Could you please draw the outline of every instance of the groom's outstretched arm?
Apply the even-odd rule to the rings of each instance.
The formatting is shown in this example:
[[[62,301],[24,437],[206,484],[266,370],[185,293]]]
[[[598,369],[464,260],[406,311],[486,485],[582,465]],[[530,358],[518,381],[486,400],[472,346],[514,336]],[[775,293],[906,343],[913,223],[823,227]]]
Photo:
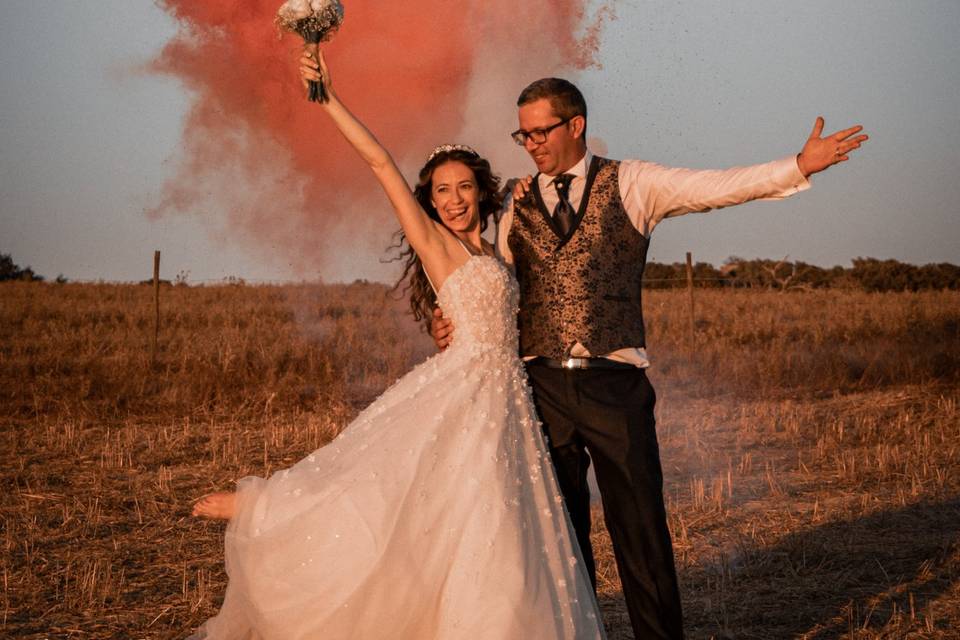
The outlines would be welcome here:
[[[849,159],[849,154],[867,140],[859,124],[822,138],[823,119],[818,117],[813,128],[800,153],[772,162],[723,170],[697,170],[669,167],[641,160],[623,161],[620,170],[621,194],[629,216],[637,229],[648,237],[656,225],[665,218],[737,205],[757,199],[782,199],[809,188],[809,176]]]

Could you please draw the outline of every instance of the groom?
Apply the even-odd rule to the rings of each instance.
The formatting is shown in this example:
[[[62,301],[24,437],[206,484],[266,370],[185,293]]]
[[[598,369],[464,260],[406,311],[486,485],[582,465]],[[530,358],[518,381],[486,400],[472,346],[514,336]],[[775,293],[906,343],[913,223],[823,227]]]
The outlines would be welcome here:
[[[800,154],[766,164],[720,171],[692,171],[636,160],[614,161],[592,155],[586,146],[587,107],[581,92],[567,80],[546,77],[529,85],[518,98],[520,128],[511,137],[530,154],[539,171],[525,196],[509,203],[498,222],[496,246],[501,258],[514,266],[521,292],[519,319],[520,345],[559,482],[592,581],[596,584],[594,559],[589,537],[591,522],[587,469],[592,460],[635,638],[683,638],[680,598],[662,493],[662,476],[654,419],[655,393],[644,372],[648,365],[641,305],[641,282],[651,232],[662,219],[761,199],[781,199],[809,188],[808,176],[849,158],[847,154],[867,139],[858,126],[822,138],[823,120],[819,118]],[[437,317],[432,332],[441,349],[450,341],[452,329],[447,321]]]

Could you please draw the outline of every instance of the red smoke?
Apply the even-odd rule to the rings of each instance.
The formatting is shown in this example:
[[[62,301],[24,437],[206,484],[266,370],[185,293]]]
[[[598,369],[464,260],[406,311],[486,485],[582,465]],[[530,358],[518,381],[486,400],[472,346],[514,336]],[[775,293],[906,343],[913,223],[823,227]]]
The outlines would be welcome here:
[[[343,279],[370,274],[389,237],[383,230],[396,227],[373,179],[317,106],[304,100],[295,64],[302,42],[294,35],[280,37],[272,21],[281,0],[158,0],[161,7],[177,19],[181,29],[154,63],[154,70],[178,77],[194,97],[184,128],[181,159],[151,215],[179,212],[205,215],[208,222],[230,236],[265,251],[274,263],[289,264],[296,273],[313,275],[321,268],[328,278]],[[406,168],[409,179],[433,146],[453,140],[469,143],[495,160],[510,150],[507,135],[515,121],[514,97],[529,80],[590,65],[600,23],[583,24],[585,0],[493,0],[470,2],[443,0],[407,0],[400,2],[345,0],[346,23],[324,50],[339,94]]]

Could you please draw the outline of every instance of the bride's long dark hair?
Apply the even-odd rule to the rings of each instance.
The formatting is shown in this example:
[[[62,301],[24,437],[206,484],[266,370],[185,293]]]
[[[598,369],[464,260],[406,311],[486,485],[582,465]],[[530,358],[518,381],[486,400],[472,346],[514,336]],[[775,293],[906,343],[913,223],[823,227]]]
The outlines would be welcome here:
[[[500,178],[493,174],[489,161],[473,152],[457,147],[435,153],[420,171],[417,185],[413,191],[415,198],[430,218],[442,224],[442,220],[431,201],[433,170],[446,163],[453,161],[464,164],[473,172],[480,194],[478,209],[481,233],[486,230],[490,217],[500,210],[504,196],[500,191]],[[404,271],[392,290],[400,295],[410,294],[409,307],[415,321],[422,322],[424,331],[429,331],[433,310],[437,304],[435,294],[427,278],[420,259],[406,240],[405,234],[400,230],[395,235],[395,243],[389,248],[398,250],[396,255],[390,261],[400,260],[404,262]]]

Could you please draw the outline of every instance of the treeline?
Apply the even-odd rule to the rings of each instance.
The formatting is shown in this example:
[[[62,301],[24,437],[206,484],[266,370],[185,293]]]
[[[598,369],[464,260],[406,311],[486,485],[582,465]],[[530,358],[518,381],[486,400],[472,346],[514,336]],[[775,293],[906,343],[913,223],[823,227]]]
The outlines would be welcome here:
[[[0,281],[15,280],[38,281],[44,280],[43,276],[37,274],[29,267],[22,268],[15,264],[10,255],[4,254],[0,254]]]
[[[839,266],[825,268],[799,261],[754,259],[749,261],[738,257],[730,257],[719,268],[704,262],[697,262],[693,267],[694,286],[706,288],[719,288],[723,287],[769,289],[786,292],[829,288],[862,290],[869,292],[939,290],[960,290],[960,266],[948,263],[928,264],[919,266],[892,260],[880,260],[872,258],[855,258],[850,269]],[[682,263],[667,264],[651,262],[646,265],[644,276],[644,287],[651,289],[683,288],[687,286],[686,264]],[[30,267],[20,268],[8,254],[0,254],[0,281],[14,280],[43,281],[44,277],[35,273]],[[225,283],[240,285],[246,284],[241,278],[229,278]],[[179,275],[175,284],[186,284],[186,278]],[[62,275],[57,277],[56,282],[67,282]]]
[[[700,261],[693,266],[694,286],[711,288],[730,287],[780,290],[784,292],[832,288],[861,290],[871,292],[891,291],[960,290],[960,266],[948,263],[930,264],[919,266],[892,260],[880,260],[872,258],[855,258],[850,269],[839,266],[824,268],[799,261],[754,259],[748,260],[732,256],[720,268]],[[680,288],[687,286],[686,264],[682,263],[665,264],[652,262],[647,265],[644,275],[644,287],[653,289]]]

